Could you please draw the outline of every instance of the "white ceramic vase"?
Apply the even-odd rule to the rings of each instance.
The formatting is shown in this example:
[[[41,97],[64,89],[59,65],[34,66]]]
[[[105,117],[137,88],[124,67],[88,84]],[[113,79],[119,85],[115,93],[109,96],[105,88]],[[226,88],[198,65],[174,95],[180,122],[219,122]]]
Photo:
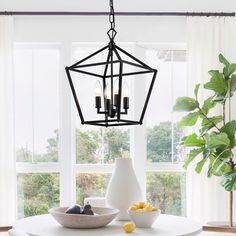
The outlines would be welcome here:
[[[130,220],[129,216],[127,212],[128,208],[135,203],[142,201],[142,195],[141,190],[136,177],[132,164],[132,158],[117,158],[115,161],[115,168],[107,188],[106,199],[106,206],[114,208],[119,209],[120,213],[118,215],[116,219],[119,220]]]

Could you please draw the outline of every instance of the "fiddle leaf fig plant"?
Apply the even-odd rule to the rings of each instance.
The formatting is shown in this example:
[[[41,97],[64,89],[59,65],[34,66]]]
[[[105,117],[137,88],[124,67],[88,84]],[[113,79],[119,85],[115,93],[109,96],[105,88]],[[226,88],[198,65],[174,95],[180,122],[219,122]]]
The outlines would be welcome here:
[[[184,163],[184,168],[187,168],[191,162],[196,161],[195,171],[200,174],[204,166],[207,165],[207,173],[208,177],[214,176],[218,176],[222,178],[221,184],[225,189],[225,190],[230,192],[230,202],[229,221],[231,228],[233,225],[233,193],[236,189],[236,164],[234,159],[233,150],[236,145],[235,135],[236,131],[236,121],[231,118],[231,100],[236,90],[236,64],[232,64],[220,53],[219,60],[223,66],[223,70],[209,70],[210,80],[203,85],[203,89],[211,91],[210,96],[203,101],[199,99],[200,83],[195,86],[193,97],[178,97],[173,109],[177,112],[188,112],[180,121],[177,125],[179,127],[194,127],[197,132],[190,134],[182,139],[182,145],[190,150]],[[214,114],[214,109],[221,110],[220,114]]]

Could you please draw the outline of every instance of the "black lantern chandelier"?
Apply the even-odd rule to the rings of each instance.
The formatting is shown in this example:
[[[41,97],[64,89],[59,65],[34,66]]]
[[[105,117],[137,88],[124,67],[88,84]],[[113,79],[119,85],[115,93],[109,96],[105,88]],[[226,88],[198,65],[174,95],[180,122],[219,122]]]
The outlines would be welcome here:
[[[157,70],[150,67],[115,44],[114,39],[117,33],[115,29],[115,20],[114,15],[113,0],[110,0],[110,12],[109,19],[111,27],[107,33],[110,39],[109,44],[85,58],[70,66],[65,68],[74,99],[82,124],[102,126],[108,127],[110,126],[133,125],[142,124],[143,120],[156,77]],[[85,120],[83,113],[75,86],[74,87],[72,72],[83,74],[98,78],[95,90],[95,107],[97,114],[102,116],[102,119],[90,120]],[[129,109],[129,104],[128,87],[127,83],[124,79],[131,76],[136,76],[142,74],[151,74],[151,80],[140,116],[138,120],[125,119],[123,117],[127,116]],[[107,51],[107,61],[94,63],[86,64],[87,61],[105,51]],[[102,66],[104,67],[102,74],[93,73],[93,72],[85,70],[93,67],[97,67]],[[124,72],[124,65],[132,66],[136,71]],[[115,71],[115,66],[118,67]]]

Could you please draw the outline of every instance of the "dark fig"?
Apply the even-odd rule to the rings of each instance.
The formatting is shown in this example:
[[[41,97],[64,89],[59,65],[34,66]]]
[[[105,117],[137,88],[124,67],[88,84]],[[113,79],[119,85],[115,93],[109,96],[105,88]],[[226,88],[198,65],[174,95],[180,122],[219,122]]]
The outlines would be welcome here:
[[[88,202],[84,207],[82,213],[82,214],[89,215],[94,215],[94,211],[93,213],[92,208],[90,204]]]
[[[86,216],[86,211],[87,213],[86,209],[83,208],[81,214],[85,214]]]
[[[86,214],[87,215],[94,215],[94,213],[91,209],[87,211]]]
[[[76,204],[76,205],[73,206],[67,209],[65,213],[68,214],[81,214],[82,212],[81,206]]]
[[[88,202],[84,207],[84,211],[92,210],[91,209],[92,207],[91,206]]]
[[[82,214],[87,215],[94,215],[94,211],[93,213],[92,209],[88,209],[90,210],[84,210],[83,209]]]

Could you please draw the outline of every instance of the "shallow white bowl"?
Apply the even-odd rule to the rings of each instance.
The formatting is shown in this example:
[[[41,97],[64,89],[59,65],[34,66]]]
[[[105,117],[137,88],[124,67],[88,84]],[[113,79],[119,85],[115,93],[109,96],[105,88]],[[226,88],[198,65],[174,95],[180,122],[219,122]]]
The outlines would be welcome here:
[[[115,209],[98,207],[92,207],[92,209],[95,214],[96,215],[92,215],[72,214],[67,214],[65,213],[68,208],[69,207],[60,207],[58,208],[54,208],[49,210],[49,212],[58,223],[65,227],[72,228],[88,229],[95,228],[103,227],[110,223],[118,214],[119,210]]]
[[[140,212],[132,211],[128,210],[128,213],[132,221],[133,221],[137,228],[151,228],[153,224],[156,220],[160,214],[161,212],[160,210],[149,212]]]

